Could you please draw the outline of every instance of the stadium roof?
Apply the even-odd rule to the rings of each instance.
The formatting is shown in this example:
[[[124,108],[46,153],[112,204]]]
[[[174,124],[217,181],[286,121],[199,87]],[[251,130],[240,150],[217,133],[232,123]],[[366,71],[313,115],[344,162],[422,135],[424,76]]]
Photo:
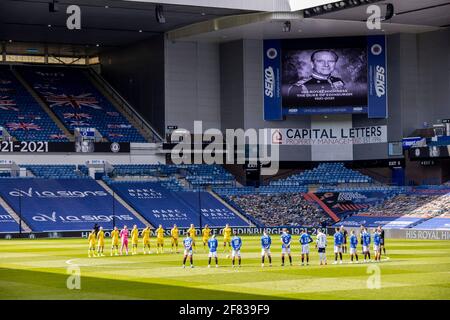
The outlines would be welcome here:
[[[212,21],[207,21],[170,31],[168,37],[172,40],[203,41],[222,42],[244,38],[251,39],[290,38],[363,35],[382,33],[390,34],[397,33],[420,33],[432,31],[450,26],[450,3],[446,0],[389,0],[375,3],[385,10],[387,2],[394,4],[395,16],[383,23],[381,30],[369,30],[366,25],[367,16],[366,9],[369,4],[347,9],[323,14],[310,18],[303,18],[303,11],[289,12],[274,12],[256,13],[239,16],[217,18]],[[282,32],[283,24],[287,21],[291,21],[291,32]]]
[[[155,18],[155,10],[156,4],[145,1],[103,0],[59,0],[59,12],[49,12],[49,0],[0,0],[0,40],[6,41],[8,53],[19,54],[26,54],[30,48],[40,52],[46,43],[50,51],[56,54],[94,54],[99,51],[113,47],[120,46],[146,39],[152,36],[187,25],[220,17],[239,14],[244,14],[251,11],[213,7],[191,6],[172,4],[164,5],[164,14],[167,22],[163,24],[157,22]],[[66,26],[66,7],[72,4],[80,5],[81,11],[81,30],[68,30]]]

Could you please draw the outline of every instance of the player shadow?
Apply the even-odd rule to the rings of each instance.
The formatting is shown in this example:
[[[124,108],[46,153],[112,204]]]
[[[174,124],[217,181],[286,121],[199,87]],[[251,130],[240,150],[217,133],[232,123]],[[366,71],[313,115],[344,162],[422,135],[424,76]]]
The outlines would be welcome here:
[[[281,297],[263,295],[239,293],[240,292],[227,292],[216,290],[204,289],[179,285],[170,285],[113,279],[106,279],[89,276],[85,277],[81,275],[81,289],[68,289],[66,284],[70,274],[63,274],[32,270],[23,270],[4,268],[0,268],[0,279],[5,282],[1,285],[0,296],[0,300],[20,299],[33,300],[92,300],[96,299],[101,300],[125,300],[129,299],[168,300],[272,300],[286,299]]]

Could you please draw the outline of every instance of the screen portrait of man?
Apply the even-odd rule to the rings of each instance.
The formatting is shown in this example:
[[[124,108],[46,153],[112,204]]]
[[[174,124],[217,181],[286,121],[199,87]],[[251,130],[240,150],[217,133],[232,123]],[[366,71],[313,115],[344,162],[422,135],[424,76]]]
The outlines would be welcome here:
[[[334,71],[339,58],[335,52],[331,50],[317,50],[312,53],[311,57],[312,73],[308,78],[301,80],[290,86],[288,94],[295,96],[300,93],[306,93],[311,91],[334,90],[345,89],[345,82],[340,78],[332,75]]]

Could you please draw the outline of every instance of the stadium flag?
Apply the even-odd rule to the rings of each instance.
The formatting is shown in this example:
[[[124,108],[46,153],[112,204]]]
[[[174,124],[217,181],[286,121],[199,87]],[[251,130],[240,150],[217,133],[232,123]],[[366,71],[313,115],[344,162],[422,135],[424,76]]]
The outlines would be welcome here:
[[[7,96],[0,96],[0,108],[1,110],[10,111],[19,111],[16,104],[12,99]]]
[[[13,131],[22,130],[28,131],[31,130],[38,130],[38,131],[42,130],[41,127],[33,123],[27,123],[21,122],[17,123],[13,122],[11,123],[7,123],[6,125],[8,128],[9,129]]]
[[[83,107],[88,107],[94,109],[100,110],[103,108],[98,105],[98,101],[95,97],[91,96],[93,94],[88,93],[77,95],[55,94],[50,92],[46,92],[42,94],[44,95],[51,108],[56,107],[68,106],[76,109],[80,109]]]
[[[387,92],[388,88],[387,77],[386,48],[386,39],[384,35],[367,36],[368,48],[368,100],[368,118],[387,118],[388,114],[387,107],[388,109]]]

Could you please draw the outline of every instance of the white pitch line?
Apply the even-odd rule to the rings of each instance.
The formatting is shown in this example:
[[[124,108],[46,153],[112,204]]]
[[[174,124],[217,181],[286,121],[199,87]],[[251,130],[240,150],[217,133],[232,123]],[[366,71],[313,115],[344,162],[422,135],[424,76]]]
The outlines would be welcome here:
[[[64,262],[67,264],[72,265],[72,263],[71,262],[77,259],[71,259]]]

